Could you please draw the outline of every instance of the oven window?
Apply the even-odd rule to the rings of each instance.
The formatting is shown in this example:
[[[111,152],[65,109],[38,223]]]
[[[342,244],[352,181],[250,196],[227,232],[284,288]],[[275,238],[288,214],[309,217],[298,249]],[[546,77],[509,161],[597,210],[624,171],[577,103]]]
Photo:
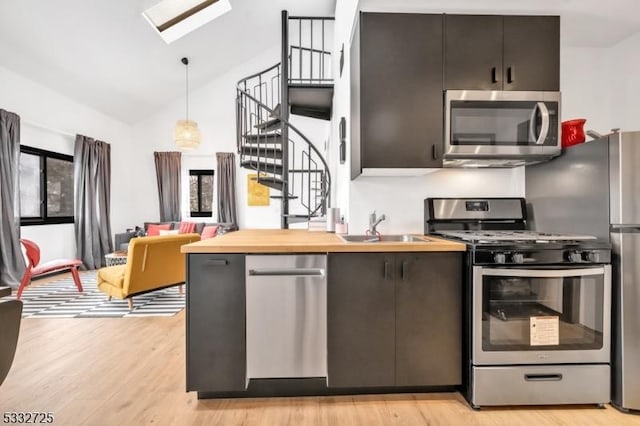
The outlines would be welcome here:
[[[534,145],[541,131],[541,121],[539,112],[536,108],[537,101],[451,101],[451,145],[472,145],[527,146]],[[557,121],[556,117],[557,103],[549,102],[548,106],[552,123],[545,145],[554,145],[557,141],[553,129],[557,129]]]
[[[484,351],[571,350],[600,349],[603,345],[603,324],[604,274],[555,277],[483,276],[482,291],[482,346]]]

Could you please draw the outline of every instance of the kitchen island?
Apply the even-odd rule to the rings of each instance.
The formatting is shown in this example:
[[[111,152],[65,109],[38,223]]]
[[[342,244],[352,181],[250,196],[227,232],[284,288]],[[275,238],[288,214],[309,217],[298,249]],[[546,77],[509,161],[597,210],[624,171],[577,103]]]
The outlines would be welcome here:
[[[214,397],[335,394],[438,390],[455,387],[461,383],[462,257],[466,245],[436,238],[417,236],[410,241],[385,241],[385,235],[378,242],[346,242],[335,234],[302,230],[243,230],[183,246],[182,251],[187,254],[187,391],[197,391],[200,398]]]

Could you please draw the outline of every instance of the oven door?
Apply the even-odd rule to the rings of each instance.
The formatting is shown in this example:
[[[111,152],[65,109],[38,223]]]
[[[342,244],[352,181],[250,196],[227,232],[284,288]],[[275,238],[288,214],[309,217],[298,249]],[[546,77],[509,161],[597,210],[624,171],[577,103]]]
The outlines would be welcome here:
[[[474,365],[571,363],[608,363],[610,358],[611,298],[611,265],[599,265],[592,267],[554,269],[474,267],[472,291],[472,360]]]
[[[451,90],[446,92],[445,101],[445,157],[450,159],[471,157],[504,158],[527,156],[551,157],[559,154],[561,150],[559,135],[559,126],[560,92],[527,92]]]

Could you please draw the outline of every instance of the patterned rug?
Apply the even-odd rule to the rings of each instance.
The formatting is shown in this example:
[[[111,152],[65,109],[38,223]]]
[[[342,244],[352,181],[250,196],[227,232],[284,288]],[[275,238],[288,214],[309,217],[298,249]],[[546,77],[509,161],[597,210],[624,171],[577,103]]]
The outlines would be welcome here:
[[[23,318],[100,318],[111,317],[115,318],[130,317],[172,316],[181,311],[185,306],[185,296],[180,294],[177,286],[140,295],[134,297],[134,308],[130,311],[126,300],[113,299],[108,301],[108,296],[97,289],[96,285],[96,271],[81,271],[80,275],[83,286],[84,292],[79,293],[70,275],[64,278],[44,284],[30,286],[25,289],[22,295],[23,307]],[[15,294],[4,299],[15,299]]]

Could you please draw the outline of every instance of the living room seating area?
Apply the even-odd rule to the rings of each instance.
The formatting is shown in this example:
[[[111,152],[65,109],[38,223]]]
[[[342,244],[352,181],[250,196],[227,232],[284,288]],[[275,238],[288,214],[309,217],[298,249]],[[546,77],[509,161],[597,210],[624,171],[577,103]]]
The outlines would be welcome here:
[[[200,235],[202,239],[211,238],[229,232],[237,230],[238,226],[234,223],[227,222],[221,223],[168,221],[166,222],[145,222],[142,232],[133,230],[129,230],[123,233],[117,233],[114,237],[114,249],[122,251],[126,251],[131,239],[141,234],[145,236],[157,236],[163,234],[173,234],[196,233]],[[184,224],[194,225],[188,232],[181,232],[181,226],[184,230]],[[162,231],[170,231],[168,232],[160,232]]]
[[[180,246],[200,240],[200,235],[196,233],[172,235],[149,236],[133,238],[129,244],[126,264],[111,266],[99,269],[97,275],[98,289],[108,295],[110,299],[114,297],[128,300],[129,308],[133,309],[133,296],[175,285],[182,285],[185,281],[185,259],[180,250]]]

